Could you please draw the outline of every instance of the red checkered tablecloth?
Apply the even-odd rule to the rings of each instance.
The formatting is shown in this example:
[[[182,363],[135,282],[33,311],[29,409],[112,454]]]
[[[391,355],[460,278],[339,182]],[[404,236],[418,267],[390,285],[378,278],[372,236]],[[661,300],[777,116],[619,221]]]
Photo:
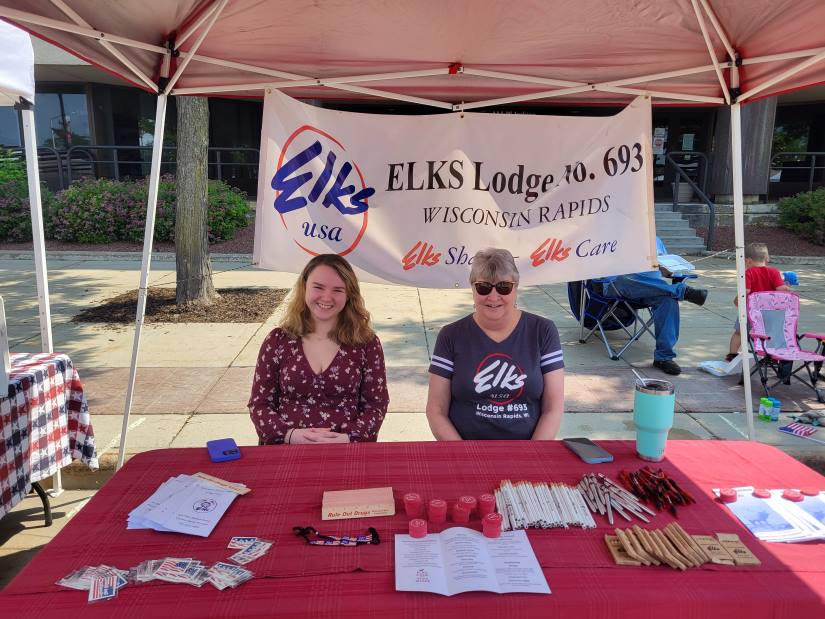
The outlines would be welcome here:
[[[64,354],[47,354],[19,353],[11,355],[11,368],[9,390],[5,397],[0,397],[0,517],[12,509],[31,490],[31,484],[51,476],[77,458],[95,470],[98,466],[88,406],[78,374],[69,357]]]
[[[17,619],[159,617],[179,619],[294,617],[348,619],[529,619],[708,619],[742,617],[749,619],[821,619],[825,617],[825,542],[786,544],[758,541],[726,507],[713,498],[712,488],[752,485],[767,488],[806,487],[825,489],[824,477],[773,447],[753,442],[687,440],[668,442],[665,460],[658,464],[698,501],[679,511],[678,523],[690,534],[736,533],[761,562],[759,566],[706,565],[682,572],[663,566],[617,566],[605,546],[604,535],[615,531],[604,516],[596,516],[597,529],[530,529],[528,538],[553,594],[549,595],[470,592],[449,597],[395,590],[394,535],[409,532],[402,496],[411,491],[453,502],[461,495],[488,492],[503,479],[577,483],[584,472],[601,472],[615,480],[620,470],[634,470],[642,466],[632,441],[599,441],[616,458],[612,463],[585,465],[559,441],[473,441],[360,443],[331,445],[241,446],[241,459],[212,463],[205,448],[155,450],[135,455],[0,593],[0,617]],[[220,591],[208,584],[200,588],[157,581],[123,587],[115,600],[88,605],[86,592],[61,587],[55,582],[81,567],[105,564],[126,570],[148,559],[191,556],[211,565],[235,552],[226,546],[232,536],[259,536],[275,542],[269,553],[248,565],[255,578],[237,588]],[[128,514],[171,476],[199,471],[249,486],[253,491],[235,500],[208,538],[142,529],[126,529]],[[396,515],[373,518],[322,521],[323,491],[392,486],[396,504]],[[310,546],[292,532],[293,526],[310,526],[333,535],[358,535],[371,526],[378,530],[382,543],[348,548]],[[669,512],[661,512],[644,528],[661,528],[676,520]],[[436,533],[455,523],[427,525]],[[478,518],[464,526],[480,531]],[[616,527],[630,525],[619,518]]]

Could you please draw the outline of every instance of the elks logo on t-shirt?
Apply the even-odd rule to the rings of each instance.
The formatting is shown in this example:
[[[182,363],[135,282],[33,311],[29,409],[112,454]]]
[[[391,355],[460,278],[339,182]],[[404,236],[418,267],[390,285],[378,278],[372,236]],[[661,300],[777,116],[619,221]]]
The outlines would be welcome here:
[[[520,366],[514,362],[511,356],[503,353],[492,353],[484,358],[479,364],[473,379],[476,393],[485,394],[491,403],[500,405],[507,404],[520,397],[524,390],[526,375]]]

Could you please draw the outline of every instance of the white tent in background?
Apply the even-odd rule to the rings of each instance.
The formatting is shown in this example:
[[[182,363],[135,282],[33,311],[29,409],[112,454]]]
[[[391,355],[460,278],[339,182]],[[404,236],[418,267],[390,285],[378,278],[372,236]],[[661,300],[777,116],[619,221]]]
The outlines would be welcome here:
[[[282,89],[297,97],[349,99],[387,98],[456,111],[520,102],[557,100],[566,105],[583,103],[624,104],[640,94],[650,96],[657,103],[730,105],[736,258],[740,321],[744,326],[744,248],[740,106],[744,102],[825,82],[825,3],[820,0],[553,0],[538,2],[491,0],[391,2],[381,0],[144,0],[140,3],[101,3],[97,0],[0,0],[1,16],[158,96],[148,208],[134,345],[118,462],[123,461],[149,272],[166,101],[169,95],[229,93],[258,96],[267,89]],[[748,358],[744,355],[745,394],[749,436],[754,437]]]
[[[0,106],[14,106],[21,111],[23,128],[29,199],[31,212],[33,244],[35,264],[42,352],[53,352],[49,295],[42,215],[41,194],[33,108],[35,99],[34,56],[30,37],[25,31],[0,21]],[[2,334],[0,345],[3,357],[0,361],[3,365],[0,389],[7,390],[7,373],[8,353],[3,302],[0,297],[0,330]],[[59,469],[54,480],[54,491],[59,494],[62,490],[61,478]]]
[[[35,94],[34,65],[34,57],[30,37],[25,31],[0,21],[0,106],[14,106],[21,109],[28,180],[37,281],[42,352],[52,352],[52,336],[42,216],[40,184],[33,110]]]

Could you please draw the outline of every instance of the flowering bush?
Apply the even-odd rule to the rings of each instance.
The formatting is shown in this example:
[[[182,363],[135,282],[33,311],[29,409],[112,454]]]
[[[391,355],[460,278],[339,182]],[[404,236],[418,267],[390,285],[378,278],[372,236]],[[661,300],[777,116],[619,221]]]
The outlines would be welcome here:
[[[148,192],[148,180],[118,181],[102,178],[81,180],[59,194],[55,205],[47,215],[47,236],[59,240],[86,243],[106,243],[116,241],[132,241],[139,242],[143,240]],[[232,239],[236,230],[247,225],[250,210],[244,193],[228,186],[221,181],[209,181],[208,210],[209,241]],[[165,174],[159,182],[154,241],[170,241],[174,239],[176,194],[175,178]]]

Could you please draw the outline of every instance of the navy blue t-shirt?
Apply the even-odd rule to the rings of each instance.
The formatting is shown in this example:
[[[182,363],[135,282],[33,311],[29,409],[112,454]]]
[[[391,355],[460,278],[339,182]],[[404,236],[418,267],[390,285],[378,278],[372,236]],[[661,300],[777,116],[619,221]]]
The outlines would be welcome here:
[[[462,438],[468,440],[489,439],[530,440],[540,416],[544,374],[564,367],[562,350],[557,329],[552,321],[523,311],[515,330],[503,341],[498,344],[483,332],[471,315],[445,326],[439,333],[431,360],[429,372],[451,380],[451,397],[449,418]]]

